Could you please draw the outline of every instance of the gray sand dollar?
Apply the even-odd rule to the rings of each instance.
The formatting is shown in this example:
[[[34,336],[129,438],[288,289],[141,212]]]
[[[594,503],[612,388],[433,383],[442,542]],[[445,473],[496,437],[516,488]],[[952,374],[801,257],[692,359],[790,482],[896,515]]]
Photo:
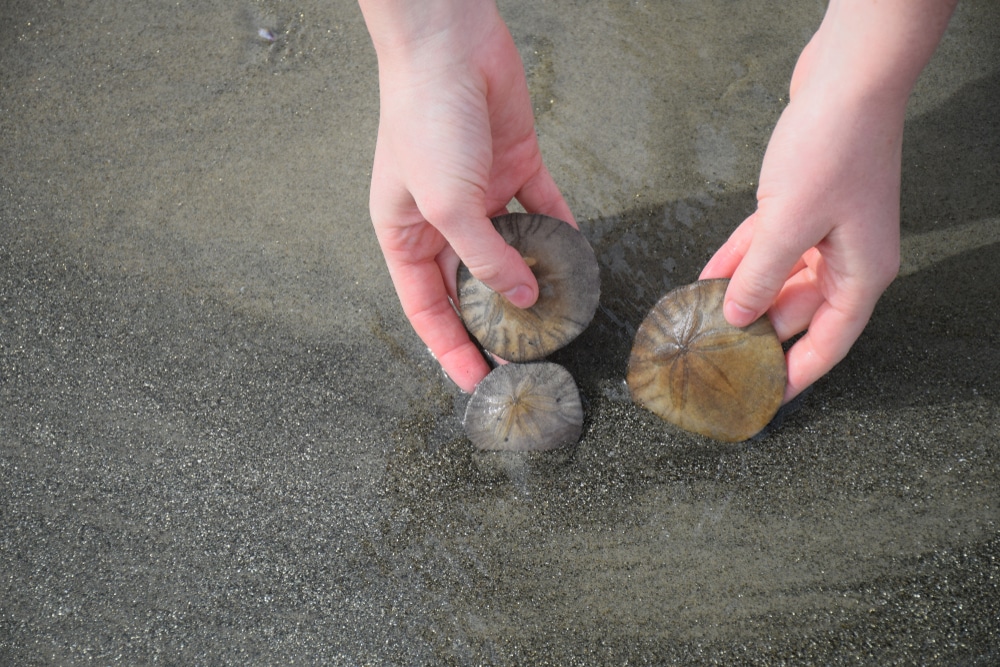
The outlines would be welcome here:
[[[548,362],[506,364],[497,367],[479,383],[467,406],[464,423],[467,435],[476,447],[486,450],[508,450],[515,451],[548,450],[579,441],[582,429],[583,411],[578,390],[570,373],[560,365]]]
[[[588,326],[594,315],[600,296],[599,269],[595,254],[586,239],[579,231],[563,221],[543,215],[516,213],[495,217],[492,223],[507,243],[520,252],[533,271],[539,285],[539,295],[535,304],[526,310],[518,308],[474,277],[463,263],[458,270],[457,289],[461,316],[470,332],[486,350],[505,360],[522,362],[540,359],[572,341]]]

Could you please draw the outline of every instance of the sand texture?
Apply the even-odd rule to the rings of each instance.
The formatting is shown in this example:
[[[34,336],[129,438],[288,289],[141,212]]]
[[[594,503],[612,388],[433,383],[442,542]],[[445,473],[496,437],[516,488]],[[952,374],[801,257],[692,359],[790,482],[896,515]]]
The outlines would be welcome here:
[[[601,304],[587,332],[552,357],[577,379],[586,415],[579,445],[547,454],[476,453],[460,428],[466,397],[449,384],[403,317],[370,226],[366,202],[379,105],[375,57],[356,4],[348,0],[149,2],[9,0],[0,14],[0,664],[7,665],[587,665],[610,664],[761,665],[995,665],[1000,659],[1000,120],[1000,8],[991,0],[963,1],[909,105],[903,160],[903,266],[850,355],[764,438],[723,445],[672,428],[628,401],[624,372],[636,327],[660,295],[690,281],[753,205],[760,159],[786,97],[791,67],[825,10],[822,2],[501,2],[525,62],[543,154],[601,264]]]

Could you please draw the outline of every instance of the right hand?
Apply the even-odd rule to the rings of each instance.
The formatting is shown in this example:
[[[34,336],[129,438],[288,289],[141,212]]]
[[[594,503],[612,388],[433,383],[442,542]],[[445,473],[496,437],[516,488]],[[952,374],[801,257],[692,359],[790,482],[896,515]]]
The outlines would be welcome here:
[[[379,58],[381,112],[371,183],[370,210],[376,234],[405,315],[447,374],[467,393],[490,371],[479,349],[472,343],[449,298],[456,301],[456,271],[461,260],[472,274],[519,307],[528,308],[537,300],[537,281],[521,257],[494,229],[489,217],[506,212],[506,205],[515,197],[527,211],[550,215],[574,224],[570,210],[541,159],[523,66],[509,32],[492,3],[479,0],[442,1],[448,11],[417,12],[401,32],[395,24],[388,40],[378,11],[363,7]]]
[[[799,58],[792,78],[789,103],[777,123],[765,153],[759,181],[757,210],[737,228],[704,268],[700,278],[731,277],[723,311],[732,326],[745,326],[767,311],[781,340],[806,330],[786,354],[788,377],[784,400],[789,401],[842,360],[867,324],[877,301],[898,271],[901,150],[906,103],[913,85],[945,29],[956,0],[885,0],[879,3],[856,3],[832,0],[822,25]]]

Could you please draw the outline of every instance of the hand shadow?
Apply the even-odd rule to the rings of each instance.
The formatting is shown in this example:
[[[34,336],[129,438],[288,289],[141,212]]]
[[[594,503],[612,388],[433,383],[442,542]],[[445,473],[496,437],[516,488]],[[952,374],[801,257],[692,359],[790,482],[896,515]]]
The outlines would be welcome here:
[[[902,163],[901,214],[903,236],[1000,215],[1000,112],[1000,69],[990,75],[968,83],[961,88],[942,105],[908,123],[905,128]]]
[[[898,277],[882,297],[867,328],[846,359],[830,375],[830,385],[866,403],[876,401],[885,407],[934,405],[984,397],[997,400],[1000,388],[995,378],[1000,377],[1000,244],[995,241],[1000,218],[1000,147],[1000,70],[961,87],[946,103],[908,123],[904,134],[901,233],[905,241],[933,231],[934,253],[944,258],[916,272]]]

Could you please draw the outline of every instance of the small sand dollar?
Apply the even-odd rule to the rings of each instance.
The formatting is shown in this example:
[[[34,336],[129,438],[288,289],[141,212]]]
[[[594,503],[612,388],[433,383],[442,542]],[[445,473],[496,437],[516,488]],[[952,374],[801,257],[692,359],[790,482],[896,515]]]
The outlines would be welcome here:
[[[527,451],[552,449],[577,442],[582,431],[583,410],[576,384],[568,371],[560,365],[549,362],[536,362],[527,364],[513,363],[498,366],[479,383],[467,406],[464,423],[467,435],[476,447],[485,450]]]
[[[633,400],[664,419],[687,430],[720,440],[734,442],[744,440],[758,433],[775,415],[781,404],[786,382],[785,360],[781,345],[767,316],[742,329],[727,324],[722,312],[723,300],[729,280],[722,279],[696,282],[671,291],[658,302],[639,327],[629,360],[627,381]]]
[[[539,285],[539,295],[535,304],[527,309],[519,309],[474,277],[464,264],[459,266],[457,287],[461,317],[471,333],[486,350],[505,360],[521,362],[540,359],[571,342],[589,325],[597,308],[600,293],[598,264],[594,253],[586,239],[579,231],[563,221],[546,216],[516,213],[494,217],[493,224],[505,241],[519,252],[532,269]]]

